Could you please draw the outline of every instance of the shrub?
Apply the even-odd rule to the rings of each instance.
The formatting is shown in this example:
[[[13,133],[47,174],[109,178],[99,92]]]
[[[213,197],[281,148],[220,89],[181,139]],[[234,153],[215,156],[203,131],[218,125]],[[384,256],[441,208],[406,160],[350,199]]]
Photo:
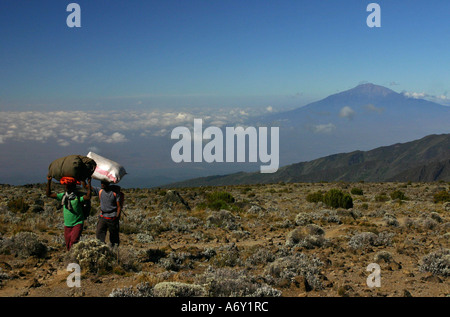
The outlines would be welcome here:
[[[36,234],[32,232],[19,232],[10,239],[5,239],[5,241],[2,241],[2,245],[0,249],[2,249],[2,253],[7,253],[14,254],[20,257],[25,258],[31,256],[35,256],[39,258],[44,258],[47,254],[48,249],[46,245],[42,242],[41,242]]]
[[[238,249],[233,242],[231,245],[225,246],[218,249],[217,254],[216,254],[212,261],[213,264],[218,267],[233,267],[237,265],[241,264],[242,261],[240,257],[240,253]]]
[[[137,272],[141,270],[141,265],[139,259],[139,254],[135,249],[127,247],[128,248],[119,247],[118,251],[118,255],[120,267],[124,269],[126,271],[130,271]]]
[[[83,240],[77,243],[72,247],[68,256],[68,261],[78,263],[82,269],[93,273],[97,273],[103,270],[108,271],[112,270],[114,264],[116,260],[116,256],[112,250],[108,246],[97,239],[86,239],[88,240]]]
[[[108,297],[140,297],[138,292],[134,291],[132,286],[128,286],[130,287],[127,287],[115,289],[110,293]]]
[[[310,224],[305,227],[297,228],[290,232],[287,237],[286,242],[286,246],[293,246],[298,245],[307,249],[312,249],[316,247],[321,247],[328,241],[324,237],[324,232],[322,228],[314,224]]]
[[[215,227],[215,226],[231,230],[236,230],[240,227],[237,223],[237,217],[236,217],[229,211],[223,209],[219,211],[215,211],[207,218],[206,223],[207,227]]]
[[[404,192],[403,192],[399,190],[396,190],[390,194],[391,199],[394,200],[398,199],[401,200],[405,200],[409,199],[405,196]]]
[[[0,288],[2,285],[2,281],[5,280],[12,278],[6,273],[3,273],[1,267],[0,269]]]
[[[149,249],[144,253],[146,254],[145,258],[145,262],[151,262],[156,263],[161,259],[167,256],[166,251],[161,249]]]
[[[443,220],[439,214],[435,212],[431,212],[430,215],[431,219],[435,220],[436,222],[441,223],[443,222]]]
[[[307,285],[307,289],[314,289],[319,290],[323,288],[322,283],[320,280],[321,268],[323,264],[320,260],[314,257],[310,257],[302,253],[297,253],[294,255],[290,255],[279,258],[266,267],[266,272],[277,279],[291,282],[295,276],[302,276],[305,278]]]
[[[182,268],[186,266],[188,266],[187,260],[189,259],[190,255],[189,253],[183,252],[171,252],[168,257],[164,258],[161,258],[158,263],[161,266],[170,271],[178,271]]]
[[[208,201],[207,207],[214,210],[229,209],[229,204],[231,204],[235,202],[234,198],[230,193],[226,192],[213,192],[207,196],[207,203]]]
[[[438,225],[437,221],[433,220],[435,219],[429,218],[427,217],[421,221],[422,226],[426,229],[432,230],[436,228]]]
[[[153,236],[150,235],[145,233],[138,233],[135,238],[138,242],[146,244],[149,243],[153,242],[154,240]]]
[[[450,249],[445,249],[440,251],[430,253],[422,258],[422,262],[420,265],[420,270],[423,272],[430,272],[434,275],[440,275],[446,277],[450,276]]]
[[[113,290],[109,295],[109,297],[149,297],[153,296],[153,288],[149,283],[145,282],[141,283],[139,283],[136,287],[136,292],[135,289],[134,291],[132,286],[123,288],[113,289]]]
[[[206,291],[204,287],[199,285],[183,283],[179,282],[160,282],[153,287],[153,296],[158,297],[200,297],[206,295]]]
[[[389,226],[398,227],[399,225],[399,223],[395,215],[388,213],[386,213],[383,218],[383,219],[386,223]]]
[[[325,194],[323,198],[323,202],[328,206],[334,208],[343,208],[348,209],[353,207],[353,201],[351,197],[348,193],[344,193],[340,190],[336,189],[331,189]]]
[[[307,201],[310,202],[315,203],[322,202],[323,200],[323,196],[322,192],[318,191],[318,192],[308,194],[306,198]]]
[[[270,251],[264,248],[262,248],[258,247],[257,251],[250,256],[246,261],[247,265],[250,266],[254,266],[260,264],[266,264],[275,260],[275,255]]]
[[[380,193],[375,196],[375,201],[378,202],[385,202],[389,200],[388,196],[384,193]]]
[[[140,226],[143,230],[148,232],[149,234],[153,236],[157,236],[161,234],[162,232],[169,231],[170,229],[170,225],[164,222],[163,218],[161,216],[157,216],[155,217],[148,217],[141,221]],[[126,223],[130,221],[125,222]]]
[[[312,215],[309,213],[302,212],[296,215],[295,221],[296,225],[300,226],[304,226],[308,224],[312,223]]]
[[[433,199],[434,197],[434,203],[445,202],[450,202],[450,192],[443,190],[434,194]]]
[[[374,261],[378,263],[382,261],[386,262],[384,263],[389,263],[393,261],[393,259],[392,254],[386,251],[379,251],[374,257]]]
[[[351,189],[351,194],[356,195],[363,195],[363,190],[361,188],[355,187]]]
[[[172,220],[170,224],[170,228],[176,232],[183,233],[190,232],[200,225],[201,221],[200,219],[195,217],[177,216]]]
[[[378,235],[374,233],[370,232],[363,232],[355,235],[351,238],[348,244],[352,249],[365,249],[371,246],[387,246],[391,244],[392,238],[394,234],[386,232],[383,232]]]
[[[344,193],[338,189],[332,189],[327,192],[323,195],[320,191],[313,193],[307,195],[306,200],[309,202],[315,202],[313,203],[322,202],[328,206],[334,208],[343,208],[348,209],[353,207],[353,202],[352,198],[348,193]]]
[[[214,268],[210,266],[203,274],[199,275],[196,279],[199,284],[204,285],[208,295],[212,297],[260,297],[265,296],[276,297],[281,296],[281,291],[277,290],[262,282],[257,278],[247,275],[246,271],[242,270],[235,270],[228,268]]]
[[[353,249],[361,249],[369,247],[374,245],[376,240],[377,236],[375,233],[369,232],[365,232],[354,235],[349,242],[349,246]]]
[[[19,198],[9,201],[7,204],[7,208],[8,206],[9,210],[16,213],[21,212],[19,213],[24,213],[29,210],[29,205],[27,204],[23,198]]]

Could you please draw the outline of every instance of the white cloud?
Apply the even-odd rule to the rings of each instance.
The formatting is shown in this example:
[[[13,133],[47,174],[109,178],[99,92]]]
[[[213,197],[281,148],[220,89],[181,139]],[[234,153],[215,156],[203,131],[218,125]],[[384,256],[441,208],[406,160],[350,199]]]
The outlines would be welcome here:
[[[404,95],[409,98],[420,99],[422,99],[428,96],[426,93],[422,92],[418,93],[419,92],[404,92]]]
[[[355,112],[351,107],[347,106],[345,106],[340,110],[339,115],[341,117],[351,119],[354,117],[355,113]]]
[[[114,133],[104,141],[107,143],[120,143],[125,142],[127,141],[126,137],[122,134],[118,132],[114,132]]]
[[[38,111],[8,112],[0,110],[0,143],[23,141],[52,142],[61,146],[67,146],[75,144],[86,144],[86,146],[99,146],[103,143],[110,143],[129,142],[135,137],[169,136],[172,129],[178,126],[185,126],[191,129],[195,118],[203,119],[203,127],[214,126],[218,127],[244,125],[250,117],[266,114],[274,110],[273,105],[265,107],[213,107],[209,108],[201,107],[190,107],[167,110],[163,109],[120,111],[115,110],[107,111],[56,111],[52,112]]]
[[[445,105],[450,105],[450,97],[448,97],[446,91],[444,94],[438,95],[434,95],[423,92],[403,92],[403,95],[409,98],[420,99],[424,99],[433,102]]]
[[[94,146],[92,146],[88,148],[88,151],[92,152],[97,153],[97,154],[101,152],[101,151],[98,147]]]
[[[330,123],[326,124],[324,124],[314,125],[312,128],[313,132],[316,133],[330,133],[335,130],[336,126],[334,124]]]
[[[365,106],[366,109],[372,112],[382,113],[384,110],[385,109],[381,107],[377,107],[372,104],[369,104]]]
[[[149,136],[168,136],[173,128],[177,126],[184,126],[191,127],[195,118],[202,118],[204,126],[222,126],[232,123],[233,127],[237,123],[244,121],[247,117],[264,113],[265,108],[213,108],[187,109],[183,111],[166,111],[162,110],[140,111],[67,111],[46,112],[36,111],[14,112],[0,112],[0,143],[11,141],[55,142],[61,146],[68,146],[74,143],[92,145],[98,145],[102,143],[113,143],[128,142],[132,135],[144,137]]]
[[[436,97],[437,99],[442,101],[446,102],[450,101],[450,97],[449,97],[445,95],[440,95]]]
[[[62,146],[63,147],[69,146],[71,144],[67,141],[62,139],[58,139],[58,145]]]

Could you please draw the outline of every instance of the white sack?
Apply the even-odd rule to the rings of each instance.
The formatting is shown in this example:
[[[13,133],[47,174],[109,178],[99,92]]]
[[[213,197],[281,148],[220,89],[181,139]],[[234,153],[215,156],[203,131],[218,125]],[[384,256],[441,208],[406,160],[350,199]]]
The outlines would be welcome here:
[[[97,165],[93,174],[92,173],[92,178],[102,181],[113,183],[118,183],[123,177],[127,173],[124,167],[118,163],[103,157],[99,155],[92,152],[88,152],[87,156],[95,161]]]

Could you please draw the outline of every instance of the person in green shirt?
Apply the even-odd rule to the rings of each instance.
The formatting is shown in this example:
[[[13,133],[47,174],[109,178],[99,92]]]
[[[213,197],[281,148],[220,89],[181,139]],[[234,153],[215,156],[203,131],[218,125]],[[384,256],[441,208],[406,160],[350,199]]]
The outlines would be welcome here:
[[[66,182],[66,191],[62,193],[52,193],[51,186],[52,177],[47,175],[47,186],[46,193],[47,197],[53,198],[61,201],[63,205],[64,227],[64,236],[67,250],[69,251],[72,246],[79,241],[83,228],[84,218],[82,206],[83,202],[91,199],[91,178],[88,179],[89,186],[87,186],[87,193],[83,196],[77,191],[76,180]]]

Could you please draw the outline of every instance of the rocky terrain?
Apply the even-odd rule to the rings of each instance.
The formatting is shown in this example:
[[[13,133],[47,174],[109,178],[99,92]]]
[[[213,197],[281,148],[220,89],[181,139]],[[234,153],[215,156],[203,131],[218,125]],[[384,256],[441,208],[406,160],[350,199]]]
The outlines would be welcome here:
[[[55,200],[47,198],[43,184],[20,186],[0,185],[0,297],[26,297],[187,296],[198,296],[367,297],[402,297],[407,296],[444,297],[450,295],[450,202],[449,182],[428,183],[344,183],[286,183],[167,189],[125,189],[125,214],[121,219],[121,246],[113,249],[95,240],[96,214],[98,210],[98,199],[94,197],[91,215],[87,220],[81,241],[68,253],[64,246],[62,211]],[[68,287],[68,263],[78,263],[81,268],[81,287]],[[369,287],[367,281],[373,272],[367,268],[372,263],[378,264],[381,272],[380,287]],[[344,205],[334,204],[335,193],[339,199]],[[55,192],[63,190],[56,185]]]

